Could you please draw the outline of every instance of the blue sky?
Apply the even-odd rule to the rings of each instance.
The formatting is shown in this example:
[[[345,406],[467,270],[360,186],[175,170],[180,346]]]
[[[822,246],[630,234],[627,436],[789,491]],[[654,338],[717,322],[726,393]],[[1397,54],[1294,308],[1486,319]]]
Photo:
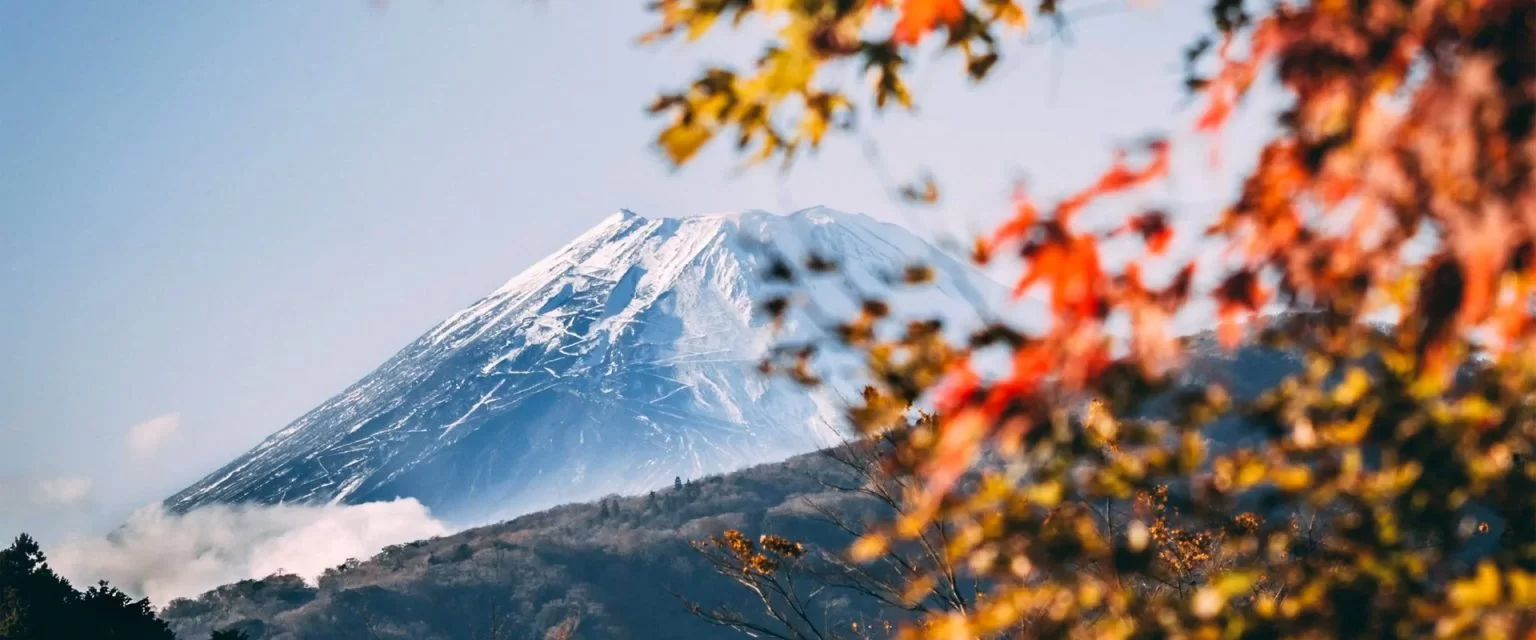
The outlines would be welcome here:
[[[1049,196],[1102,171],[1110,147],[1150,132],[1180,130],[1190,118],[1179,85],[1180,51],[1202,28],[1205,2],[1171,1],[1081,23],[1072,48],[1013,44],[993,83],[970,89],[953,57],[921,64],[915,77],[921,116],[887,115],[872,127],[889,174],[904,179],[929,166],[945,181],[947,198],[938,210],[906,211],[889,197],[856,143],[836,142],[785,179],[764,171],[733,178],[726,149],[711,148],[689,169],[671,172],[647,144],[658,126],[641,108],[655,91],[682,83],[706,60],[745,63],[755,51],[746,41],[714,37],[696,51],[674,45],[640,49],[632,41],[649,23],[641,1],[579,0],[389,3],[280,0],[264,2],[0,3],[0,299],[0,492],[44,479],[91,478],[90,488],[67,510],[45,500],[0,505],[0,536],[22,526],[48,534],[111,526],[135,506],[161,497],[217,467],[355,380],[423,331],[622,206],[653,216],[756,208],[783,210],[821,204],[905,223],[929,234],[975,232],[1006,211],[1008,187],[1022,171]],[[1162,201],[1198,209],[1230,193],[1232,168],[1209,172],[1200,147],[1181,152],[1180,171]]]

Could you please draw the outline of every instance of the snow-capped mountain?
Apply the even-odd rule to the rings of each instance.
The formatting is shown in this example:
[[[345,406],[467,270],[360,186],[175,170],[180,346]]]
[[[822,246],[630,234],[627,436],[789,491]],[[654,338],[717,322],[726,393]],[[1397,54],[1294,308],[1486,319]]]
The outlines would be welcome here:
[[[1002,298],[999,285],[899,227],[818,207],[789,215],[756,212],[653,220],[625,211],[615,214],[479,301],[447,318],[357,383],[271,436],[251,451],[166,501],[179,512],[213,502],[364,502],[404,496],[417,498],[441,515],[462,518],[501,516],[609,494],[641,492],[669,484],[675,476],[690,478],[784,458],[836,441],[844,419],[838,397],[858,386],[827,358],[829,386],[815,392],[756,370],[756,364],[772,341],[805,338],[829,316],[850,315],[861,295],[894,295],[898,309],[966,326]],[[802,281],[796,290],[811,299],[820,314],[792,313],[782,334],[771,334],[758,306],[783,291],[762,277],[777,256],[796,263],[813,253],[838,260],[842,275]],[[891,287],[890,277],[919,261],[935,267],[935,281],[920,287]]]

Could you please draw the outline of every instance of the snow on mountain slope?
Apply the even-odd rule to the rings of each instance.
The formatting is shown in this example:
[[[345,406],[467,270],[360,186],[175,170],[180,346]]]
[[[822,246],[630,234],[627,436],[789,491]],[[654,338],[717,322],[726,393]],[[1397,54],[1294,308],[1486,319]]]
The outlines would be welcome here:
[[[627,211],[615,214],[484,298],[447,318],[360,381],[275,434],[230,464],[167,500],[168,507],[182,512],[209,503],[362,502],[412,496],[446,517],[486,519],[614,493],[642,492],[670,483],[674,476],[695,477],[788,457],[835,441],[844,422],[837,395],[851,393],[858,382],[833,370],[828,387],[816,392],[756,372],[755,365],[773,340],[805,338],[820,325],[798,311],[778,338],[769,333],[757,305],[782,292],[761,278],[776,254],[798,262],[811,252],[838,259],[847,280],[828,277],[803,282],[800,292],[833,317],[850,314],[859,301],[849,291],[895,296],[897,309],[974,328],[980,311],[1002,300],[1000,286],[897,226],[817,207],[786,216],[759,212],[651,220]],[[915,261],[933,264],[938,276],[930,286],[891,288],[887,278]]]

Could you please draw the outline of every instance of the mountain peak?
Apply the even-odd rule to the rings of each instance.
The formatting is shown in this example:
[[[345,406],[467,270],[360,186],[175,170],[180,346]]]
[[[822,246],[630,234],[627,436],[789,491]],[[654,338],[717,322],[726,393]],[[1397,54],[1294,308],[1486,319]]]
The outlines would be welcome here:
[[[738,211],[716,212],[677,216],[655,216],[656,220],[699,221],[729,221],[733,222],[779,220],[799,220],[819,224],[833,224],[853,222],[863,224],[884,224],[867,214],[845,212],[822,205],[817,205],[784,213],[758,209],[747,209]],[[631,209],[621,208],[598,225],[610,223],[632,221],[646,222],[652,219]]]
[[[844,412],[838,395],[857,392],[856,362],[825,352],[828,384],[813,393],[787,380],[757,374],[757,361],[775,340],[814,338],[825,317],[856,314],[864,294],[902,300],[895,308],[965,326],[958,314],[1003,296],[1000,286],[898,227],[815,206],[784,215],[759,211],[654,219],[621,209],[482,299],[455,313],[351,387],[264,441],[249,453],[167,501],[179,511],[212,502],[359,502],[409,496],[448,516],[484,517],[493,504],[504,515],[615,493],[642,492],[681,477],[701,477],[816,449],[838,440]],[[803,283],[818,316],[797,308],[785,321],[783,334],[770,334],[758,308],[781,291],[760,277],[777,258],[798,260],[810,251],[837,258],[846,278]],[[939,273],[934,283],[909,291],[894,290],[889,277],[914,260],[930,261]]]

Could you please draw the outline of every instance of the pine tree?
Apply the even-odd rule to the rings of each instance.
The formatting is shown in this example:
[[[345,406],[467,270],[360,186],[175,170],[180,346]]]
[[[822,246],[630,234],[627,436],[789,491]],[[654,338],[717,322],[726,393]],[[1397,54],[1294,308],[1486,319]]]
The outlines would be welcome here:
[[[153,639],[163,638],[169,640],[174,638],[166,623],[156,618],[148,599],[133,600],[130,596],[102,580],[96,586],[89,588],[80,599],[78,609],[91,631],[89,637],[112,638]]]
[[[25,533],[16,538],[11,547],[0,551],[0,637],[9,640],[26,640],[52,638],[112,638],[128,640],[175,640],[168,625],[156,617],[147,599],[136,600],[103,581],[81,594],[48,566],[45,555],[35,540]]]
[[[680,476],[676,476],[674,482],[674,490],[680,492],[683,488],[683,482]]]

